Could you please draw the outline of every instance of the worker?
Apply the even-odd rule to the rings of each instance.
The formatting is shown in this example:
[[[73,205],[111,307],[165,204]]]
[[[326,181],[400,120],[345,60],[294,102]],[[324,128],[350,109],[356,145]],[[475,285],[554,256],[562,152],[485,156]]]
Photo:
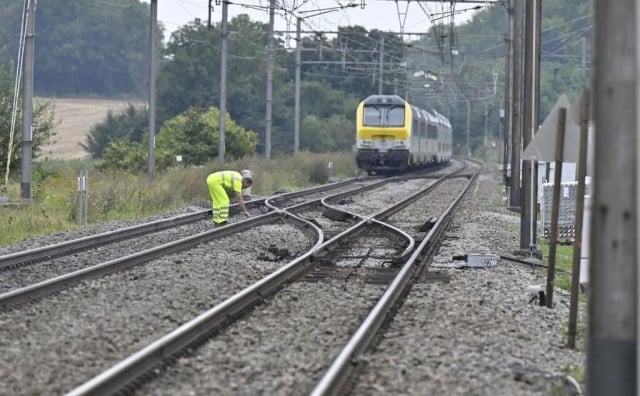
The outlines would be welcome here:
[[[212,201],[213,211],[213,221],[216,227],[223,226],[228,223],[230,198],[229,197],[235,194],[236,200],[243,214],[248,218],[250,215],[246,208],[242,194],[242,190],[248,188],[252,185],[252,178],[250,172],[246,171],[242,173],[235,171],[227,170],[213,173],[208,176],[206,181]]]

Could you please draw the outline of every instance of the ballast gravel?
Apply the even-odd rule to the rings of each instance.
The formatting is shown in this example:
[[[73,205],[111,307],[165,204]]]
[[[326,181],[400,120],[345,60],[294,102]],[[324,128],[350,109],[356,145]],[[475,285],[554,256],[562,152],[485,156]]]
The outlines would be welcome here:
[[[567,374],[584,373],[583,333],[579,334],[577,351],[565,348],[569,301],[567,293],[555,289],[553,309],[531,304],[527,286],[545,284],[546,273],[502,260],[494,268],[462,269],[464,261],[455,258],[470,253],[490,253],[509,256],[518,250],[520,214],[506,210],[500,172],[487,166],[465,200],[431,268],[438,276],[426,276],[416,283],[377,345],[361,359],[365,365],[351,393],[358,395],[536,395],[573,394]],[[304,250],[310,242],[298,232],[283,232],[281,225],[271,225],[272,229],[256,230],[256,238],[242,242],[229,237],[224,254],[215,246],[204,245],[186,255],[159,260],[156,265],[142,267],[89,282],[42,303],[0,314],[0,350],[0,394],[63,394],[104,369],[148,343],[261,276],[278,268],[281,263],[255,259],[271,245],[287,244],[294,255]],[[192,355],[179,358],[165,375],[137,390],[137,394],[234,395],[258,394],[281,395],[308,394],[339,347],[345,342],[345,332],[355,328],[382,288],[364,284],[361,289],[345,290],[339,281],[325,283],[297,282],[280,291],[273,299],[205,344]],[[5,252],[23,249],[30,244],[42,245],[76,237],[77,232],[46,237],[47,243],[35,240],[0,249]],[[123,227],[125,223],[110,223],[82,231],[87,233]],[[414,214],[402,211],[395,220],[425,215],[418,207]],[[406,191],[389,190],[389,201],[406,195]],[[86,342],[68,346],[69,333],[74,338],[86,338]],[[137,286],[134,291],[118,286],[124,280]],[[91,362],[99,353],[102,367],[94,367]],[[424,183],[406,182],[410,189],[424,187]],[[579,322],[583,328],[585,307],[581,306]],[[278,235],[273,241],[263,239],[269,232]],[[378,211],[377,203],[371,204],[368,214]],[[49,322],[35,322],[35,318],[51,317]],[[181,311],[192,303],[192,312]],[[457,185],[449,195],[459,193]]]
[[[579,332],[577,351],[566,348],[566,331],[569,315],[569,295],[562,290],[554,289],[554,305],[550,309],[531,302],[531,295],[526,291],[529,285],[546,285],[546,272],[501,259],[495,268],[464,268],[466,261],[455,259],[470,253],[494,254],[512,258],[519,247],[519,231],[520,215],[505,209],[504,188],[500,183],[501,175],[494,169],[484,169],[477,186],[462,201],[446,240],[431,266],[444,280],[424,280],[413,285],[411,292],[375,349],[363,357],[364,369],[352,393],[358,395],[569,395],[581,394],[571,375],[585,373],[584,332]],[[585,307],[581,304],[579,321],[581,330],[585,327]]]

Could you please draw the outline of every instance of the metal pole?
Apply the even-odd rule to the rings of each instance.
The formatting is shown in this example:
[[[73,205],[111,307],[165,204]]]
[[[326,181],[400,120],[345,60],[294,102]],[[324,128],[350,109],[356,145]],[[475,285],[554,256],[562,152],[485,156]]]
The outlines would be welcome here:
[[[593,100],[595,132],[595,168],[593,182],[593,206],[591,222],[589,277],[590,293],[587,359],[587,394],[592,395],[614,394],[623,395],[638,395],[638,269],[638,157],[638,89],[640,82],[638,71],[638,44],[637,35],[640,6],[636,0],[619,0],[613,7],[610,1],[594,0],[594,20],[595,42],[594,51]]]
[[[562,167],[565,134],[566,116],[566,108],[560,107],[558,113],[558,120],[555,151],[555,161],[554,182],[552,196],[552,205],[551,222],[549,234],[549,257],[546,288],[546,307],[552,308],[555,274],[558,222]]]
[[[274,51],[274,31],[275,9],[275,4],[276,0],[270,0],[269,15],[268,49],[267,76],[266,101],[266,115],[265,119],[266,123],[265,130],[265,158],[270,160],[271,148],[271,138],[272,116],[273,86]]]
[[[512,119],[511,142],[512,140],[511,159],[511,174],[510,183],[509,206],[513,208],[520,208],[521,204],[521,179],[520,177],[521,163],[522,109],[522,87],[523,83],[522,62],[524,0],[514,0],[514,4],[513,59],[513,76]]]
[[[300,86],[301,64],[301,51],[302,47],[301,34],[301,26],[302,18],[298,17],[297,19],[296,32],[296,37],[297,43],[296,48],[295,81],[294,108],[294,153],[297,153],[299,149],[300,137]]]
[[[88,225],[88,199],[89,191],[88,170],[86,170],[85,173],[85,184],[84,205],[84,225]]]
[[[512,128],[513,86],[513,31],[514,27],[513,8],[513,0],[509,0],[506,4],[507,27],[507,31],[505,43],[505,95],[503,127],[502,131],[503,135],[503,156],[502,160],[503,168],[503,182],[508,185],[507,174],[507,166],[510,162],[511,152],[511,147],[510,140]]]
[[[84,170],[81,170],[79,175],[77,179],[77,201],[78,207],[77,214],[78,222],[78,226],[82,226],[83,212],[84,199],[83,198],[83,182]]]
[[[567,344],[569,348],[575,348],[575,343],[577,331],[577,320],[579,293],[580,269],[584,206],[585,184],[585,179],[587,172],[587,154],[588,132],[590,101],[588,89],[584,89],[581,100],[581,104],[580,140],[578,166],[578,181],[576,194],[575,231],[574,245],[572,261],[571,284],[571,292],[569,316],[568,331],[568,340]]]
[[[78,225],[83,226],[87,225],[88,211],[88,171],[82,169],[78,178],[78,218]]]
[[[582,81],[584,87],[586,84],[586,38],[582,36],[581,42],[582,40]]]
[[[470,129],[471,107],[471,100],[469,99],[468,98],[466,102],[467,106],[467,110],[466,129],[466,138],[467,154],[467,158],[471,158],[470,136]]]
[[[534,0],[535,4],[533,8],[534,13],[533,20],[533,43],[532,47],[533,55],[533,64],[532,77],[533,81],[532,92],[531,125],[531,140],[538,129],[540,100],[540,52],[541,26],[542,0]],[[542,254],[537,247],[537,236],[538,204],[537,200],[538,194],[538,177],[539,169],[537,161],[531,161],[531,206],[530,253],[539,253],[542,258]]]
[[[381,95],[383,94],[383,85],[384,63],[384,47],[385,41],[384,37],[381,37],[380,42],[379,64],[378,94]]]
[[[488,103],[484,101],[484,132],[483,147],[486,151],[488,136]]]
[[[23,115],[22,150],[21,167],[22,171],[21,178],[21,199],[31,200],[32,153],[33,115],[33,80],[34,58],[35,20],[35,0],[29,0],[28,5],[25,43],[24,52],[23,75],[24,79],[23,86]]]
[[[539,101],[539,83],[540,47],[539,43],[540,31],[541,0],[527,1],[526,7],[524,73],[524,84],[523,131],[522,135],[523,147],[527,147],[532,140],[537,130]],[[531,255],[538,251],[536,231],[537,219],[537,182],[538,166],[536,161],[523,161],[523,188],[522,193],[523,199],[521,215],[521,238],[520,243],[521,249],[527,249]]]
[[[148,154],[148,177],[153,179],[155,164],[155,145],[156,111],[156,97],[157,53],[157,0],[151,0],[150,7],[150,24],[149,47],[149,131]]]
[[[227,20],[228,18],[228,1],[222,1],[221,39],[221,58],[220,95],[219,118],[219,146],[218,157],[219,161],[223,162],[225,158],[225,154],[226,148],[225,144],[226,113],[226,102],[227,64],[228,42]]]

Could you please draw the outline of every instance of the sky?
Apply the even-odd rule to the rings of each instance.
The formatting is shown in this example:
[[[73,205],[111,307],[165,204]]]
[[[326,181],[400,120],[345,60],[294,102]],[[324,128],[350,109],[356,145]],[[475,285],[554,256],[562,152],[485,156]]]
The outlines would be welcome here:
[[[431,19],[448,23],[450,22],[451,9],[449,5],[431,1],[416,1],[360,0],[351,0],[357,7],[338,8],[347,4],[350,0],[278,0],[278,4],[285,4],[287,9],[291,9],[294,4],[303,4],[296,15],[306,17],[302,27],[302,31],[336,31],[338,26],[362,25],[368,30],[376,29],[384,31],[411,33],[426,33],[432,24]],[[165,26],[167,39],[172,32],[196,18],[206,22],[208,18],[207,10],[208,0],[158,0],[158,19]],[[229,20],[240,14],[248,14],[253,21],[268,23],[269,19],[268,6],[270,0],[233,0],[228,8]],[[295,31],[296,27],[295,17],[286,18],[286,12],[280,11],[275,15],[275,30],[280,31],[288,30]],[[458,24],[467,20],[475,11],[463,11],[476,6],[478,4],[460,3],[454,7],[454,23]],[[220,23],[222,15],[222,5],[216,5],[213,0],[212,23]],[[320,15],[315,15],[317,10],[327,10]],[[361,9],[361,2],[365,4]]]

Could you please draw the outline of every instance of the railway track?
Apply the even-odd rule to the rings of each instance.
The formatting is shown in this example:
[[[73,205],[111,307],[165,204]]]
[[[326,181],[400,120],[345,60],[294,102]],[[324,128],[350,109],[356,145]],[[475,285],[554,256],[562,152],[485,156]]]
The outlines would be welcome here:
[[[346,276],[342,278],[333,276],[329,278],[344,284],[345,279],[361,279],[367,287],[381,288],[380,269],[400,268],[397,257],[406,258],[418,251],[415,241],[420,232],[410,234],[387,222],[401,215],[404,207],[419,200],[420,196],[433,192],[443,183],[461,184],[460,180],[470,181],[469,175],[435,181],[431,178],[418,178],[422,185],[414,195],[409,196],[399,205],[371,212],[363,211],[364,215],[337,208],[348,203],[349,191],[292,205],[285,199],[266,199],[262,205],[270,208],[270,212],[202,235],[186,243],[195,249],[186,250],[184,246],[178,249],[179,255],[166,246],[161,251],[137,260],[166,262],[182,265],[182,275],[189,277],[183,265],[190,260],[183,258],[185,252],[191,257],[199,255],[199,262],[222,261],[213,254],[204,253],[216,243],[223,243],[226,247],[239,234],[255,233],[257,238],[280,233],[279,237],[263,243],[259,248],[264,252],[262,268],[255,274],[258,281],[247,286],[191,321],[187,320],[188,312],[181,318],[169,317],[161,328],[174,327],[174,331],[160,338],[150,335],[126,346],[126,350],[137,350],[126,359],[92,380],[74,390],[72,394],[94,393],[99,390],[109,393],[122,384],[133,383],[152,367],[211,334],[217,327],[230,325],[229,321],[256,304],[265,302],[274,291],[281,290],[286,282],[297,280],[293,285],[307,285],[314,275],[312,269],[327,267],[323,263],[333,262],[335,267]],[[374,191],[383,191],[393,185],[402,185],[404,192],[411,179],[400,179],[377,183],[363,187],[364,191],[352,190],[350,196],[361,196],[364,202],[372,199]],[[87,283],[59,294],[54,298],[68,301],[78,301],[71,294],[82,294],[92,288],[95,281],[100,289],[118,280],[107,277]],[[319,207],[329,218],[338,217],[334,222],[338,224],[328,235],[324,235],[321,228],[308,220]],[[117,275],[135,281],[150,274],[137,268],[123,273]],[[101,367],[122,355],[123,348],[112,347],[111,356],[100,362]],[[3,306],[7,308],[25,301],[8,299],[6,293],[0,297]],[[222,259],[229,266],[240,265],[247,257],[233,258]],[[50,293],[52,288],[23,298],[28,299]],[[440,226],[436,220],[426,234],[434,233]],[[196,301],[191,311],[201,310],[205,303]],[[296,301],[307,300],[303,287]],[[428,244],[423,237],[420,243],[424,251]],[[286,232],[273,232],[282,227],[287,228]],[[381,244],[379,248],[371,249],[372,243]],[[319,282],[316,274],[315,284],[325,284],[324,280]],[[282,254],[283,246],[288,246],[288,252]],[[224,291],[213,299],[221,300]],[[23,307],[9,311],[17,314]],[[205,241],[215,235],[213,243]],[[51,303],[46,297],[42,304]],[[237,282],[229,290],[238,286]],[[272,261],[264,259],[271,256]],[[119,271],[122,267],[110,271]],[[78,381],[70,378],[69,382]]]
[[[0,256],[0,292],[6,292],[38,283],[59,276],[82,270],[86,273],[95,273],[89,268],[97,264],[119,260],[127,263],[136,264],[130,260],[121,260],[128,255],[134,255],[149,248],[151,256],[154,248],[167,244],[166,249],[160,249],[159,254],[165,254],[172,249],[180,249],[179,244],[172,242],[194,236],[196,243],[206,237],[211,229],[211,209],[202,209],[195,212],[75,239],[55,244],[43,246]],[[292,205],[299,201],[314,202],[328,195],[359,189],[376,181],[362,181],[356,179],[317,187],[292,193],[285,193],[271,199],[260,199],[247,202],[247,207],[256,217],[278,207],[269,202],[273,199],[280,203],[287,202]],[[241,221],[236,204],[231,207],[232,222]],[[227,230],[210,233],[214,237],[228,234]],[[197,239],[199,234],[205,234]]]

